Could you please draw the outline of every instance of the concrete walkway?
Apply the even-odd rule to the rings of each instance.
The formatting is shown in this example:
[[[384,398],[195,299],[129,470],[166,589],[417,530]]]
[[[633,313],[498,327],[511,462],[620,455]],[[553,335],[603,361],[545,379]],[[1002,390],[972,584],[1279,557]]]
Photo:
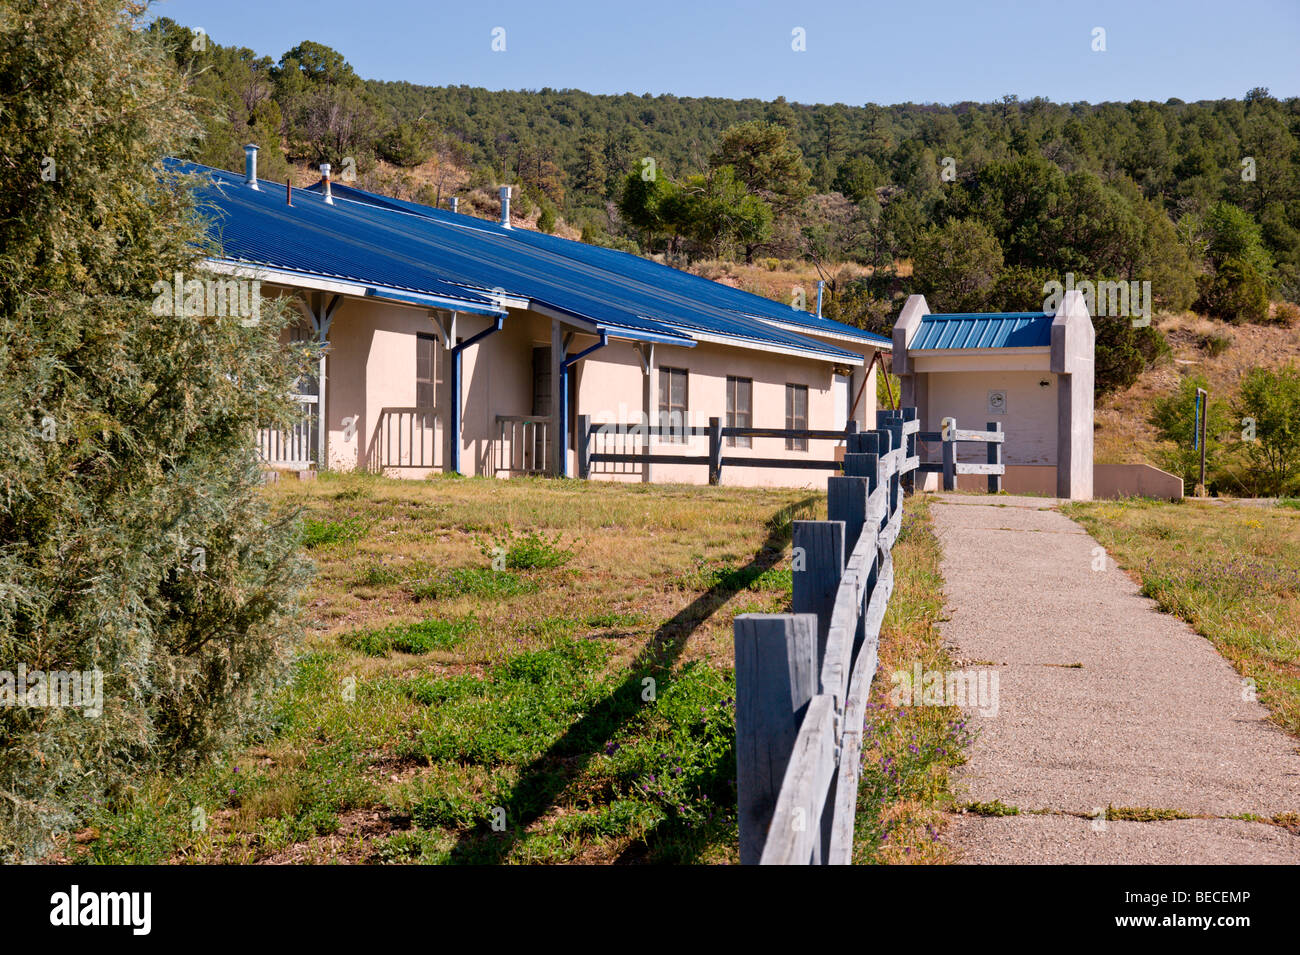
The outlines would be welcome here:
[[[941,545],[949,620],[941,629],[952,656],[963,668],[997,668],[997,714],[984,717],[972,706],[968,722],[980,733],[955,780],[959,801],[1017,806],[1020,815],[957,814],[943,836],[966,863],[1299,863],[1300,833],[1248,818],[1300,812],[1300,743],[1267,722],[1267,714],[1209,642],[1138,594],[1137,585],[1107,557],[1104,570],[1094,570],[1098,543],[1057,510],[1052,499],[938,495],[931,509]],[[1107,808],[1138,810],[1131,817],[1186,815],[1201,818],[1134,821],[1089,818]]]

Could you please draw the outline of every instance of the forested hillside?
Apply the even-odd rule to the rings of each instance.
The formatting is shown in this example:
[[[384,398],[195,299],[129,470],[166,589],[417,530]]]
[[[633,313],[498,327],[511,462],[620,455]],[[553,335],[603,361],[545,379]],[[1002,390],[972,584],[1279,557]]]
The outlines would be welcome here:
[[[1290,322],[1300,293],[1300,102],[1253,89],[1240,100],[1054,104],[1040,98],[951,105],[818,105],[668,96],[601,96],[571,90],[505,91],[370,81],[357,76],[342,52],[305,41],[277,59],[216,43],[164,19],[152,26],[210,108],[191,158],[237,170],[249,139],[262,145],[263,175],[276,179],[325,161],[363,186],[435,204],[459,194],[462,211],[492,216],[496,185],[517,186],[516,212],[535,227],[666,259],[684,267],[728,259],[775,270],[809,267],[828,282],[827,314],[885,332],[904,294],[923,291],[937,311],[1042,307],[1048,282],[1148,281],[1153,310],[1194,311],[1228,322]],[[1107,390],[1130,384],[1168,349],[1157,332],[1119,320],[1099,322],[1099,388]]]

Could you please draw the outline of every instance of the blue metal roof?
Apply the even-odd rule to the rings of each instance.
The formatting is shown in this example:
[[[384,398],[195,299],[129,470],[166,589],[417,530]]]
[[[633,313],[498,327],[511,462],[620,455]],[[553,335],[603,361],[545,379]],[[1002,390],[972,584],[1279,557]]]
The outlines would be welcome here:
[[[807,329],[811,332],[844,336],[878,346],[891,346],[891,339],[787,306],[779,302],[719,283],[633,254],[591,245],[527,229],[507,229],[495,222],[380,195],[332,182],[331,189],[335,197],[411,214],[450,226],[462,226],[506,238],[515,246],[525,246],[563,258],[573,266],[586,270],[586,274],[650,289],[687,307],[709,306],[766,322],[774,321]],[[702,331],[720,331],[706,321],[697,326]],[[321,183],[308,187],[313,190],[323,190]],[[728,334],[741,334],[737,328]],[[752,323],[744,326],[753,331]]]
[[[522,229],[505,229],[494,223],[336,186],[332,205],[316,190],[294,189],[292,207],[285,203],[285,186],[262,180],[254,191],[240,175],[190,163],[171,163],[177,171],[200,174],[196,192],[201,210],[212,222],[212,237],[223,260],[363,283],[400,300],[398,290],[419,303],[435,296],[444,307],[473,311],[499,311],[492,293],[524,299],[619,337],[691,346],[699,336],[720,335],[757,347],[861,361],[861,355],[772,325],[765,318],[774,314],[789,325],[805,313],[636,257]],[[846,333],[869,334],[830,322]],[[885,341],[872,336],[863,340],[875,344]]]
[[[976,349],[1050,346],[1053,315],[1040,312],[1021,312],[1017,313],[970,313],[930,314],[922,317],[920,326],[909,346],[909,351],[956,349]]]
[[[503,310],[487,296],[436,277],[430,270],[375,254],[360,235],[341,230],[339,220],[330,218],[330,208],[318,196],[295,190],[293,206],[286,204],[284,187],[264,180],[256,191],[244,184],[242,177],[189,164],[172,164],[177,171],[212,173],[207,184],[196,190],[199,210],[210,222],[210,237],[222,250],[222,258],[233,262],[362,284],[370,295],[384,297],[385,292],[396,293],[387,297],[481,313],[498,314]]]

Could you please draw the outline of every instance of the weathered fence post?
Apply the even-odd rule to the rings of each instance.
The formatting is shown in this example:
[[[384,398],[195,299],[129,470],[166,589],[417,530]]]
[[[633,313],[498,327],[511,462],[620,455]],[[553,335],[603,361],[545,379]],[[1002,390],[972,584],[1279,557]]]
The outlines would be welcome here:
[[[579,479],[588,479],[590,467],[589,457],[590,451],[589,447],[590,437],[591,415],[578,415],[577,451],[577,470]]]
[[[942,451],[943,457],[942,470],[943,487],[944,491],[956,491],[956,446],[955,435],[957,428],[956,418],[945,418],[941,426]]]
[[[722,443],[721,426],[721,420],[717,417],[710,417],[709,422],[709,430],[708,434],[709,440],[709,485],[716,485],[720,484]]]
[[[792,608],[795,614],[815,614],[817,629],[817,661],[821,660],[824,653],[832,610],[847,556],[845,522],[838,520],[822,521],[794,521],[792,531],[792,552],[794,556],[792,578]]]
[[[991,465],[1000,465],[1002,461],[1002,442],[988,442],[987,447],[987,463]],[[995,494],[1001,492],[1002,478],[1001,473],[989,473],[988,478],[988,493]],[[998,433],[1002,432],[1002,426],[1000,422],[988,422],[986,426],[988,431]]]
[[[917,455],[917,440],[916,431],[904,436],[904,458],[909,459]],[[902,486],[905,493],[910,494],[915,492],[915,470],[909,470],[903,475]],[[906,407],[902,409],[902,421],[911,422],[917,419],[917,407]]]
[[[844,546],[846,554],[851,554],[866,522],[869,491],[869,482],[864,474],[860,474],[859,460],[867,456],[854,454],[854,473],[843,476],[832,476],[828,478],[827,491],[828,519],[833,522],[842,522],[844,526]]]
[[[741,864],[759,863],[793,747],[810,700],[816,692],[818,679],[817,620],[812,614],[761,615],[744,613],[734,619],[736,691],[736,747],[740,856]]]

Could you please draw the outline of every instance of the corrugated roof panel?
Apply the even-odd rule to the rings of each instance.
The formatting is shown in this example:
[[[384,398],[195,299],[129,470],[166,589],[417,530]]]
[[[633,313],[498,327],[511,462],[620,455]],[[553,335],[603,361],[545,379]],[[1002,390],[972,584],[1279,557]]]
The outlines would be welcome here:
[[[1054,316],[1046,313],[1025,312],[1021,313],[968,313],[934,314],[924,316],[908,351],[927,350],[1008,348],[1013,347],[1043,347],[1051,345],[1051,328]]]
[[[209,182],[197,189],[201,208],[209,217],[224,258],[483,303],[490,291],[540,302],[626,337],[692,344],[691,331],[734,337],[764,347],[861,361],[858,354],[772,326],[761,320],[717,305],[711,296],[685,295],[680,282],[648,282],[627,270],[614,270],[574,251],[593,248],[564,240],[532,241],[540,233],[508,229],[470,217],[406,212],[393,199],[383,204],[349,200],[341,186],[332,205],[314,190],[294,190],[294,206],[286,205],[283,187],[262,180],[260,190],[249,189],[240,175],[193,164],[176,164],[175,169],[203,174]],[[638,263],[646,261],[620,254],[622,262]],[[725,288],[691,276],[705,287]],[[684,274],[650,262],[665,273]]]

